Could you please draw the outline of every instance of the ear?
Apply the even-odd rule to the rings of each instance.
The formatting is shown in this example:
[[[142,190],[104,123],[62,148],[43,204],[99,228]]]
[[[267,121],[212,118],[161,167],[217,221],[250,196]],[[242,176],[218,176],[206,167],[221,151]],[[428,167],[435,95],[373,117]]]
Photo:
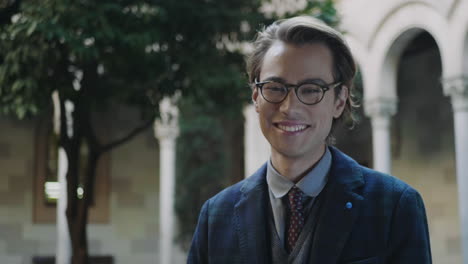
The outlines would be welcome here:
[[[349,95],[349,91],[347,87],[343,85],[334,103],[334,112],[333,114],[334,118],[339,118],[343,112],[346,105],[346,101],[347,101]]]
[[[254,103],[255,109],[257,113],[259,112],[258,101],[259,91],[257,87],[254,87],[252,90],[252,102]]]

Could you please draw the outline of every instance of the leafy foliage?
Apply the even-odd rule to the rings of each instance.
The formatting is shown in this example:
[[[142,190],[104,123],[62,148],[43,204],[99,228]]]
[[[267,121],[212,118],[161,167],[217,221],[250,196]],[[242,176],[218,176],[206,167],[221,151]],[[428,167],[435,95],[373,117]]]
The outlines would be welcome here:
[[[90,107],[97,108],[105,106],[112,101],[142,106],[148,112],[154,112],[156,103],[164,93],[171,93],[176,87],[161,89],[157,88],[176,76],[165,52],[148,52],[147,47],[163,41],[161,32],[165,26],[156,26],[163,23],[156,19],[159,8],[150,5],[144,1],[98,1],[45,0],[43,1],[25,1],[21,7],[21,12],[13,16],[13,23],[2,26],[0,37],[0,56],[3,62],[0,68],[0,104],[3,113],[13,113],[21,118],[39,113],[47,108],[51,102],[50,95],[54,89],[61,91],[64,98],[77,100],[78,93],[75,73],[87,71],[78,82],[81,86],[88,85],[86,97],[81,98]],[[87,77],[90,78],[93,73],[92,82],[85,83]],[[150,94],[153,101],[147,99]]]

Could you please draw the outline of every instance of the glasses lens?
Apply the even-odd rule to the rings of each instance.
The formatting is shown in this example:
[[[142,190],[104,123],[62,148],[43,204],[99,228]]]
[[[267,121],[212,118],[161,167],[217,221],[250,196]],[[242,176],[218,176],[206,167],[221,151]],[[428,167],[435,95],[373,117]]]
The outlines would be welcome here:
[[[264,97],[267,101],[275,103],[276,102],[281,102],[287,94],[287,89],[283,84],[275,82],[269,82],[262,85],[262,93]]]
[[[300,100],[304,103],[309,104],[313,104],[317,103],[322,99],[323,95],[323,89],[319,86],[315,84],[302,84],[298,89],[298,93],[297,95]]]

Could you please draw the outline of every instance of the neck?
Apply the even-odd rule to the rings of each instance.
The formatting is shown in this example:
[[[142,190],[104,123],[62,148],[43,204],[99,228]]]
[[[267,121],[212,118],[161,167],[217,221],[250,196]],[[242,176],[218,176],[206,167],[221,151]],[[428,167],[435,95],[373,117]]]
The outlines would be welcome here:
[[[325,153],[325,143],[316,151],[310,155],[306,155],[299,157],[290,157],[274,151],[272,151],[271,159],[273,167],[283,176],[296,183],[302,179],[309,171],[315,167],[315,166]]]

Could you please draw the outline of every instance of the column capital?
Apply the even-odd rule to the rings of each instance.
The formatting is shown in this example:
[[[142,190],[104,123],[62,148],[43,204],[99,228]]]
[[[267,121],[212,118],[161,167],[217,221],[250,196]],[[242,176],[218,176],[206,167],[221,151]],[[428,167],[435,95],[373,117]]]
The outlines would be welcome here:
[[[468,111],[468,75],[463,75],[447,78],[443,78],[441,81],[443,88],[444,94],[451,97],[452,101],[452,106],[455,112],[458,111]]]
[[[397,110],[397,103],[398,99],[397,98],[393,98],[387,97],[388,98],[381,97],[377,97],[379,98],[372,98],[364,100],[364,107],[365,113],[368,117],[373,118],[389,118],[395,114]]]
[[[178,137],[179,133],[179,129],[178,120],[179,111],[176,105],[176,103],[178,96],[176,96],[171,98],[167,97],[162,100],[159,105],[160,113],[160,118],[156,119],[154,126],[155,137],[160,141],[170,140],[174,140]]]

